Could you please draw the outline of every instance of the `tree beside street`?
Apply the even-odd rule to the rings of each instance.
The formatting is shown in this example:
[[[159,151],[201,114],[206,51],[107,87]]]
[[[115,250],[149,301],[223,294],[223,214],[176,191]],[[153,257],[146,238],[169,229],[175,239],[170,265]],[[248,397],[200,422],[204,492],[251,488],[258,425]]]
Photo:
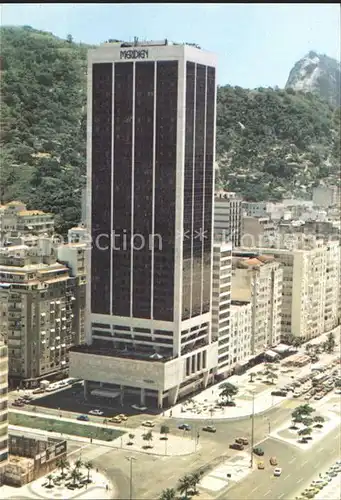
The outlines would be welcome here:
[[[234,385],[232,383],[226,382],[220,386],[220,394],[219,392],[220,397],[224,399],[228,402],[230,402],[234,396],[238,393],[238,388]]]

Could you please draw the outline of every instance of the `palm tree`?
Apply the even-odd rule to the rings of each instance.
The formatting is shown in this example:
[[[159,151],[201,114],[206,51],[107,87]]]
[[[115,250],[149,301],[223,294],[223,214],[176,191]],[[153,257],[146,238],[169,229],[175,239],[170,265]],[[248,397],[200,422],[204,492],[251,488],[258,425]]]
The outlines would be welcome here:
[[[191,484],[191,488],[193,488],[195,494],[197,491],[197,489],[196,488],[199,483],[201,480],[203,473],[199,471],[195,472],[190,475]]]
[[[326,342],[326,350],[328,353],[332,353],[334,351],[335,345],[335,340],[333,332],[330,332],[330,333]]]
[[[271,384],[275,383],[274,382],[274,379],[277,379],[278,377],[276,373],[270,371],[269,370],[266,374],[267,379],[270,379],[271,380]]]
[[[159,499],[160,500],[175,500],[176,498],[176,490],[172,488],[168,488],[164,490],[163,491]]]
[[[152,441],[153,439],[153,435],[151,431],[146,432],[148,433],[143,434],[143,440],[147,442],[148,443]],[[147,445],[150,447],[151,447],[151,445]]]
[[[180,478],[178,488],[177,488],[181,495],[184,495],[187,499],[188,494],[188,490],[192,487],[192,480],[190,476],[188,475],[183,476],[185,477]]]
[[[299,406],[294,410],[293,414],[295,412],[303,417],[308,416],[316,410],[311,406],[308,404],[304,404]]]
[[[76,460],[75,465],[75,469],[78,470],[83,466],[83,460],[82,462],[81,458],[80,458]]]
[[[228,402],[231,401],[232,397],[236,395],[238,392],[238,388],[234,385],[228,382],[224,382],[220,387],[221,390],[219,394],[220,396],[221,397],[227,400]]]
[[[80,474],[78,469],[76,468],[75,468],[71,471],[70,476],[73,481],[74,486],[75,485],[77,480],[81,479],[80,478]]]
[[[135,435],[131,433],[127,436],[129,437],[129,443],[127,444],[133,444],[133,442]]]
[[[48,482],[49,480],[48,487],[50,488],[52,486],[51,483],[54,477],[52,474],[50,474],[47,476]]]
[[[66,458],[67,457],[60,457],[56,462],[57,467],[61,470],[61,474],[63,478],[64,476],[64,470],[69,468],[70,467],[70,463],[69,462]]]
[[[84,465],[88,472],[87,481],[89,484],[90,482],[90,472],[92,468],[93,470],[93,463],[90,461],[88,461],[84,463]]]
[[[253,373],[250,373],[249,375],[250,379],[249,377],[249,382],[252,383],[253,381],[253,379],[255,375],[254,371]]]
[[[305,427],[310,427],[312,424],[314,420],[314,419],[307,417],[308,418],[303,418],[302,421],[303,425],[307,426]]]

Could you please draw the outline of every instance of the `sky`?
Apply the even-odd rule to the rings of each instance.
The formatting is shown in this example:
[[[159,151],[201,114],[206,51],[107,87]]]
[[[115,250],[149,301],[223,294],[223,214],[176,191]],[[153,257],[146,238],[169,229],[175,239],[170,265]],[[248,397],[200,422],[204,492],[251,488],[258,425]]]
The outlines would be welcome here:
[[[218,81],[220,85],[230,84],[247,88],[284,86],[290,70],[297,61],[311,50],[314,50],[340,60],[340,8],[338,4],[224,4],[204,3],[192,4],[180,3],[158,4],[109,3],[105,4],[1,4],[1,25],[27,25],[40,30],[48,31],[64,39],[70,33],[75,41],[93,44],[98,44],[110,38],[131,41],[135,35],[142,39],[149,39],[159,40],[167,38],[171,41],[196,43],[205,49],[215,52],[218,56]]]

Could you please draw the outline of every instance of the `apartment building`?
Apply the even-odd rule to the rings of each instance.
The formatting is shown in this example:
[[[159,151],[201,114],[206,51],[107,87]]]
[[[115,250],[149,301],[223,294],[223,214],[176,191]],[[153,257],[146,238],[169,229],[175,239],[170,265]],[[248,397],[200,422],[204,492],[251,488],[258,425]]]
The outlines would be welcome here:
[[[250,217],[257,217],[255,218],[263,217],[267,217],[268,215],[268,209],[269,203],[265,202],[243,202],[243,215]]]
[[[35,235],[44,234],[52,235],[54,230],[54,215],[40,210],[27,210],[26,205],[19,201],[12,201],[0,207],[0,245],[2,245],[6,236],[11,236],[27,234],[31,234]]]
[[[215,197],[214,206],[214,240],[223,243],[232,242],[233,247],[237,247],[240,246],[240,242],[242,227],[242,199],[237,196],[236,193],[230,192],[225,192],[221,193],[217,193]]]
[[[72,348],[70,374],[85,380],[84,386],[85,398],[94,392],[113,398],[130,394],[141,404],[161,407],[165,404],[174,404],[179,397],[205,386],[213,378],[218,356],[218,341],[213,341],[211,331],[211,304],[216,97],[216,56],[193,46],[160,42],[137,42],[132,43],[109,43],[89,52],[88,62],[87,189],[87,227],[91,235],[92,247],[89,252],[87,345]]]
[[[7,464],[8,460],[8,353],[6,345],[0,341],[0,485],[2,484],[3,472],[3,467]]]
[[[321,185],[313,188],[313,202],[314,206],[324,207],[327,208],[333,206],[340,205],[340,189],[336,186],[325,186]]]
[[[323,333],[325,329],[326,290],[327,276],[327,245],[321,240],[303,235],[296,235],[296,239],[292,243],[292,249],[272,249],[267,248],[253,249],[264,255],[271,255],[282,265],[283,271],[281,334],[283,341],[288,334],[300,337],[305,340],[309,340]],[[330,289],[331,281],[336,279],[336,273],[331,269],[328,281]],[[329,256],[331,260],[334,253],[334,249]],[[327,300],[333,301],[331,293]],[[334,288],[338,288],[336,280]]]
[[[283,271],[281,266],[275,259],[273,255],[266,255],[262,252],[241,252],[237,251],[233,252],[232,271],[232,286],[231,297],[232,301],[236,301],[244,303],[251,303],[252,309],[252,321],[251,354],[256,355],[261,353],[269,347],[276,345],[280,342],[281,326],[281,310],[283,278]]]
[[[238,365],[242,364],[250,358],[252,354],[252,302],[243,302],[233,301],[231,304],[231,316],[230,339],[230,367],[234,368]]]
[[[268,217],[262,217],[242,216],[242,226],[241,245],[239,246],[246,247],[263,247],[272,246],[276,240],[277,234],[277,224]]]
[[[229,372],[231,367],[230,338],[230,327],[231,282],[232,264],[232,243],[215,244],[213,248],[213,270],[212,293],[212,340],[218,340],[218,361],[217,374],[221,375]]]
[[[23,246],[13,246],[0,249],[0,291],[1,337],[7,343],[9,358],[9,378],[12,385],[23,385],[27,387],[34,387],[40,379],[68,373],[69,363],[69,350],[72,345],[81,343],[84,336],[84,328],[80,319],[80,311],[84,305],[81,300],[77,301],[79,283],[78,278],[70,275],[70,271],[67,266],[57,262],[53,254],[43,256],[37,255],[37,249]]]
[[[340,283],[341,279],[340,266],[341,258],[340,245],[339,241],[329,241],[326,245],[326,273],[325,294],[325,298],[324,305],[325,303],[324,318],[324,331],[327,332],[336,327],[339,323],[339,312],[341,299],[340,290]]]

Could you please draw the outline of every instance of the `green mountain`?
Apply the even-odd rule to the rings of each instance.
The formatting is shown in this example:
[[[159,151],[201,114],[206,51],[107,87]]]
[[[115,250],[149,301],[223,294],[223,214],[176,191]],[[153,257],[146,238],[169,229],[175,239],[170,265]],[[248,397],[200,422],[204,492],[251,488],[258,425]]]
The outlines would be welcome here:
[[[335,110],[323,99],[311,93],[297,92],[291,89],[283,90],[264,89],[248,90],[237,87],[224,86],[218,89],[217,118],[217,161],[219,168],[217,178],[220,186],[239,192],[251,201],[278,200],[284,197],[309,195],[312,187],[318,184],[320,179],[329,178],[331,182],[339,182],[340,158],[340,108]]]
[[[4,27],[0,29],[1,43],[0,203],[16,198],[26,202],[29,208],[40,208],[55,213],[59,231],[65,232],[67,228],[79,222],[81,190],[85,183],[86,163],[86,53],[89,46],[72,42],[72,36],[63,41],[52,34],[25,27]],[[310,187],[320,179],[338,174],[340,146],[338,135],[340,116],[339,111],[334,112],[327,102],[312,94],[285,90],[262,89],[248,90],[237,87],[226,86],[218,88],[217,123],[217,162],[219,166],[217,181],[219,185],[238,191],[249,199],[269,199],[278,198],[287,193],[308,192]]]

